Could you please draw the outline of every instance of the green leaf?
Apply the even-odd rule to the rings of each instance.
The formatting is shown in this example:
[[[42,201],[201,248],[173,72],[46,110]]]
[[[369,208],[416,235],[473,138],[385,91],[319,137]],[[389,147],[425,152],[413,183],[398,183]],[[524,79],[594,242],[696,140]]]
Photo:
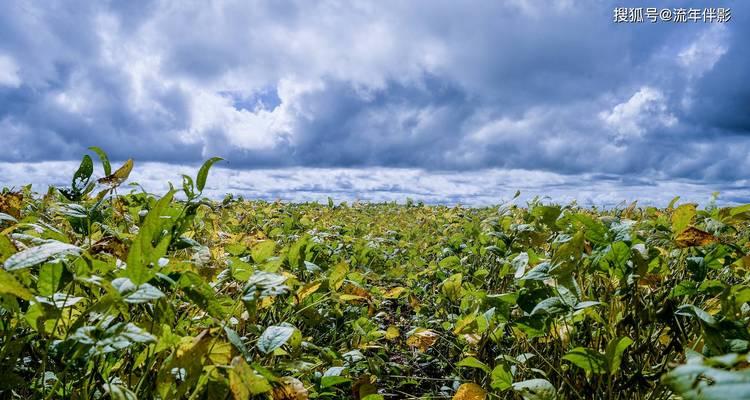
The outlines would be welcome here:
[[[676,204],[680,199],[680,196],[675,196],[670,202],[666,208],[667,209],[673,209]]]
[[[628,262],[631,254],[629,246],[626,243],[619,241],[612,243],[609,253],[607,254],[607,258],[610,263],[610,265],[616,276],[621,278],[626,276],[629,267]]]
[[[0,268],[0,294],[9,294],[25,300],[31,299],[32,293],[25,287],[20,283],[8,272]]]
[[[250,354],[242,339],[238,333],[234,330],[228,327],[224,327],[224,330],[230,343],[235,346],[242,355],[247,360],[251,358]]]
[[[15,254],[17,250],[14,245],[8,237],[4,235],[0,235],[0,262],[6,261],[11,255]]]
[[[580,310],[596,306],[601,305],[604,303],[597,301],[585,301],[577,303],[574,307],[574,310]]]
[[[557,395],[556,390],[550,382],[544,379],[532,379],[514,383],[513,382],[512,387],[514,391],[519,393],[525,400],[553,400],[557,399]]]
[[[124,301],[131,304],[137,304],[146,303],[163,297],[166,295],[151,284],[145,283],[136,286],[129,278],[117,278],[112,281],[113,288],[115,287],[123,298]]]
[[[519,279],[524,276],[527,267],[529,262],[529,257],[528,253],[524,252],[519,254],[513,259],[511,263],[514,270],[515,271],[514,276],[515,278]]]
[[[88,182],[90,178],[93,173],[93,162],[90,156],[84,155],[80,165],[78,169],[75,173],[72,180],[72,189],[75,191],[82,191]]]
[[[628,337],[622,337],[620,338],[613,338],[608,344],[605,355],[607,362],[608,370],[610,375],[614,375],[619,371],[624,351],[633,343],[633,340]]]
[[[321,389],[323,389],[340,384],[350,382],[351,380],[350,378],[339,376],[323,376],[321,379]]]
[[[188,198],[189,199],[191,199],[195,197],[193,179],[189,176],[184,174],[182,175],[183,181],[183,190]]]
[[[95,152],[98,156],[102,164],[104,171],[104,175],[107,176],[111,174],[111,165],[107,155],[102,149],[96,146],[92,146],[88,148]]]
[[[560,297],[552,297],[541,301],[534,308],[531,313],[531,315],[542,314],[555,315],[564,313],[569,309]]]
[[[561,208],[558,206],[551,206],[537,205],[531,209],[529,213],[545,224],[551,227],[554,226],[554,223],[561,213]]]
[[[698,318],[702,322],[707,325],[712,327],[717,325],[717,321],[712,315],[698,307],[691,304],[687,304],[679,307],[675,314],[680,315],[688,316],[692,316]]]
[[[671,290],[669,297],[672,298],[687,296],[691,296],[697,293],[697,287],[696,282],[687,280],[679,283]]]
[[[324,372],[323,377],[332,376],[340,376],[346,369],[346,367],[330,367]]]
[[[1,212],[0,213],[0,222],[3,221],[8,221],[14,223],[18,223],[18,220],[14,217],[8,214]]]
[[[562,358],[571,362],[578,367],[583,369],[588,373],[599,374],[603,374],[607,372],[607,361],[605,357],[597,351],[582,347],[577,347],[566,354],[566,355]]]
[[[286,326],[268,326],[259,339],[257,345],[258,349],[264,353],[267,354],[280,347],[286,343],[292,336],[296,330],[294,327]]]
[[[256,263],[260,264],[267,260],[270,257],[274,255],[276,244],[273,240],[264,240],[253,245],[251,250],[251,254],[253,259]]]
[[[484,363],[474,357],[467,357],[455,364],[460,367],[467,367],[479,369],[487,373],[490,373],[490,368]]]
[[[291,268],[303,268],[306,255],[305,255],[307,247],[310,238],[308,235],[304,235],[300,238],[290,246],[286,256],[288,263]]]
[[[200,193],[202,192],[205,186],[209,170],[213,164],[220,161],[224,159],[219,157],[214,157],[207,160],[200,168],[196,180],[196,187]]]
[[[50,263],[46,263],[41,266],[39,271],[39,275],[37,283],[37,289],[38,293],[45,296],[49,296],[55,293],[58,289],[59,284],[63,274],[64,266],[59,262],[54,262]]]
[[[110,399],[115,400],[136,400],[138,399],[137,395],[127,388],[123,386],[111,383],[103,385],[105,390],[109,395]]]
[[[591,242],[596,244],[603,245],[609,242],[608,235],[608,228],[599,221],[583,213],[579,213],[571,216],[571,220],[583,226],[585,233],[585,238]]]
[[[257,299],[272,296],[279,295],[287,292],[289,288],[284,284],[287,278],[283,275],[262,271],[256,271],[248,280],[244,292],[243,301],[253,301]]]
[[[442,285],[441,290],[443,295],[447,298],[452,301],[457,301],[461,298],[462,292],[462,284],[463,276],[460,272],[452,275],[444,280],[441,285]]]
[[[178,282],[178,286],[185,294],[190,301],[215,318],[224,318],[226,312],[217,299],[215,289],[201,276],[191,271],[182,274]]]
[[[67,255],[75,254],[79,254],[81,250],[79,247],[69,244],[56,241],[51,241],[38,246],[29,248],[21,252],[14,254],[7,259],[4,264],[4,268],[9,271],[17,270],[31,267],[54,258],[60,258]]]
[[[508,389],[512,387],[513,381],[513,377],[511,373],[507,367],[503,364],[499,364],[492,370],[491,375],[491,387],[496,390],[503,391]]]
[[[443,269],[450,269],[455,268],[460,266],[460,260],[457,256],[453,255],[442,259],[439,263],[439,266]]]
[[[146,282],[154,276],[154,271],[148,267],[152,264],[156,265],[159,259],[165,255],[172,238],[169,230],[175,222],[172,217],[164,218],[174,196],[175,190],[171,190],[160,199],[156,203],[146,216],[136,237],[130,247],[127,258],[127,267],[124,272],[123,276],[129,278],[134,284],[138,285]]]
[[[679,366],[664,376],[661,381],[671,388],[677,395],[686,400],[723,400],[746,399],[750,390],[750,370],[732,371],[710,367],[705,365],[691,363]]]
[[[273,389],[267,379],[257,373],[240,357],[236,357],[231,361],[232,368],[229,374],[229,387],[235,399],[247,399],[253,396],[269,392]]]

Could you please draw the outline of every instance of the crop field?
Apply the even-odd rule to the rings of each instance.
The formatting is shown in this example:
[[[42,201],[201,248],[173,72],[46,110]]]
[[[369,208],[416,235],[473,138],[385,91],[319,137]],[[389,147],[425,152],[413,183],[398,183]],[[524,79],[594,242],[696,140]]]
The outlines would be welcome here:
[[[481,208],[434,206],[408,201],[403,204],[290,203],[250,201],[228,195],[223,201],[201,197],[215,158],[168,192],[152,194],[127,181],[133,160],[114,171],[103,151],[94,147],[94,158],[85,155],[69,186],[35,194],[30,187],[3,189],[0,202],[0,397],[23,399],[418,399],[750,399],[749,346],[750,205],[729,207],[680,203],[677,198],[665,209],[637,205],[603,210],[538,201]]]

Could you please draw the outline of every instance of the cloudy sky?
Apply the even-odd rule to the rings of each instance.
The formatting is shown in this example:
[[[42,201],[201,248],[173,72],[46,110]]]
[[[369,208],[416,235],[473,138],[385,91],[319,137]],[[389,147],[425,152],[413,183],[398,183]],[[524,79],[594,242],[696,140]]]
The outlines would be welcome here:
[[[135,179],[158,191],[166,179],[177,181],[181,172],[195,171],[202,159],[217,155],[227,160],[208,183],[212,194],[232,192],[254,197],[300,200],[326,199],[402,200],[407,197],[445,203],[487,204],[509,199],[518,188],[527,196],[549,196],[554,200],[606,205],[634,199],[661,204],[678,195],[704,203],[715,190],[725,202],[750,202],[750,4],[743,1],[686,1],[614,2],[598,0],[342,1],[246,1],[5,2],[0,20],[0,186],[65,184],[87,146],[100,145],[115,160],[136,159]],[[727,23],[668,23],[614,24],[613,8],[620,7],[730,7],[732,19]]]

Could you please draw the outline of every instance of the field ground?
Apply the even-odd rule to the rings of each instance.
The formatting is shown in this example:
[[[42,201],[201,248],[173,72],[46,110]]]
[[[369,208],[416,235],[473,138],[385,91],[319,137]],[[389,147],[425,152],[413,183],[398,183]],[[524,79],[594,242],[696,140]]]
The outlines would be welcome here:
[[[604,211],[536,202],[483,208],[428,206],[421,204],[289,204],[232,199],[217,202],[201,199],[211,161],[178,189],[157,196],[119,186],[127,179],[133,162],[113,172],[102,152],[106,178],[92,181],[92,159],[84,159],[69,188],[34,195],[29,187],[1,192],[0,200],[0,336],[1,397],[16,398],[368,399],[450,398],[464,400],[507,398],[737,399],[750,397],[749,340],[750,205],[723,208],[675,202],[665,209],[636,206]]]

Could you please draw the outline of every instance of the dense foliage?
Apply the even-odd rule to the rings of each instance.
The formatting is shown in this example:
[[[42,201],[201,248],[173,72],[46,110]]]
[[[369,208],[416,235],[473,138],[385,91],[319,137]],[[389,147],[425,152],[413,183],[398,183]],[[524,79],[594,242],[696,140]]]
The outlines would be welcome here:
[[[204,165],[195,179],[185,176],[182,189],[155,196],[135,187],[129,192],[122,187],[134,165],[131,160],[113,173],[104,152],[94,148],[104,168],[104,178],[94,181],[92,158],[85,156],[69,188],[52,189],[44,195],[34,195],[29,187],[0,193],[0,397],[12,398],[368,399],[449,398],[468,400],[489,398],[562,399],[593,398],[750,398],[749,339],[750,206],[699,209],[693,204],[672,204],[664,210],[634,205],[611,211],[532,203],[483,208],[385,204],[286,204],[228,198],[219,203],[200,197],[214,158]]]

